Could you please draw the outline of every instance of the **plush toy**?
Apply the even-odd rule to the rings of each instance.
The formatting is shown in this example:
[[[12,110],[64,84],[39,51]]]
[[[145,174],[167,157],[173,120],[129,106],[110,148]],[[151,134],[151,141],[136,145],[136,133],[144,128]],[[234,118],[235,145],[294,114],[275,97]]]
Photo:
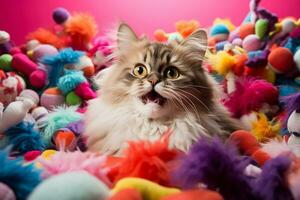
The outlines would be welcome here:
[[[92,175],[101,181],[108,186],[111,187],[111,183],[109,179],[108,179],[106,175],[109,170],[105,168],[106,156],[94,153],[77,151],[73,152],[69,152],[57,151],[50,159],[40,158],[39,157],[38,161],[43,169],[42,176],[46,178],[59,174],[67,172],[76,171],[85,171]]]
[[[45,142],[47,146],[51,146],[53,137],[56,131],[68,125],[69,123],[77,121],[81,119],[82,119],[82,115],[80,113],[76,112],[77,107],[72,106],[74,107],[58,107],[52,110],[47,116],[46,120],[42,126],[44,127],[42,134],[44,142]]]
[[[67,42],[65,38],[61,38],[57,35],[51,30],[49,30],[44,28],[40,28],[35,31],[28,34],[27,37],[26,37],[28,41],[33,40],[37,40],[39,43],[44,44],[48,44],[53,46],[57,48],[58,49],[65,47]]]
[[[299,92],[297,93],[292,95],[285,98],[284,100],[286,104],[287,115],[288,117],[286,122],[286,126],[289,133],[290,133],[290,137],[288,139],[287,143],[290,148],[295,155],[300,156],[300,134],[299,136],[300,130],[299,122],[300,116],[300,94]]]
[[[11,103],[6,107],[4,111],[3,110],[3,106],[1,111],[0,126],[0,133],[4,132],[11,127],[15,126],[23,120],[30,109],[37,105],[39,100],[38,95],[34,92],[32,90],[32,93],[27,92],[21,93],[19,97],[17,97],[16,101],[15,101]]]
[[[75,49],[80,50],[88,50],[91,42],[94,36],[96,35],[97,31],[97,27],[96,23],[94,19],[91,15],[83,13],[76,13],[70,17],[69,18],[64,25],[65,29],[65,31],[69,36],[71,40],[70,45],[72,47]]]
[[[33,164],[23,165],[22,162],[23,161],[21,158],[15,159],[10,159],[8,156],[8,152],[1,149],[0,154],[0,166],[1,164],[0,173],[0,183],[5,184],[14,194],[9,195],[13,198],[14,195],[16,199],[25,200],[26,200],[29,195],[33,190],[40,182],[41,180],[40,175],[40,171],[34,168]]]
[[[88,81],[84,76],[82,72],[83,71],[69,70],[65,70],[65,75],[60,77],[57,85],[59,89],[63,92],[64,95],[66,95],[66,103],[69,105],[74,105],[79,104],[82,102],[81,98],[82,100],[88,100],[92,99],[96,97],[96,93],[92,90],[90,85]],[[81,99],[77,101],[74,102],[74,98],[77,96]],[[71,94],[76,95],[75,97],[71,98],[70,96]]]
[[[180,190],[176,188],[172,188],[164,187],[155,183],[152,182],[145,179],[137,178],[126,178],[119,180],[115,185],[112,191],[112,195],[125,189],[130,189],[130,188],[138,190],[142,195],[144,199],[151,200],[157,200],[169,195],[175,194],[180,192]]]
[[[26,85],[24,79],[20,76],[13,72],[4,73],[4,72],[0,70],[0,102],[5,106],[14,101],[19,94],[26,88]]]
[[[144,141],[134,142],[129,142],[129,146],[124,152],[124,157],[120,159],[118,163],[113,167],[110,172],[110,176],[115,182],[125,177],[138,177],[146,179],[157,183],[163,185],[170,185],[170,178],[169,173],[174,167],[174,163],[172,164],[178,154],[177,150],[168,149],[168,136],[165,136],[163,139],[155,142]],[[164,134],[167,135],[171,135],[171,131]]]
[[[103,36],[102,37],[98,37],[94,39],[93,43],[93,47],[89,50],[89,54],[91,58],[92,57],[93,64],[95,65],[96,71],[99,71],[107,67],[111,64],[113,58],[112,57],[112,42],[108,40],[108,38]]]
[[[4,138],[2,139],[6,141],[5,147],[6,146],[12,146],[12,150],[15,155],[23,155],[28,152],[31,151],[41,151],[45,149],[45,146],[42,140],[41,134],[37,131],[36,130],[33,123],[25,122],[23,121],[5,131]]]
[[[49,200],[63,199],[66,200],[106,200],[109,195],[109,190],[107,186],[95,177],[84,171],[71,171],[73,172],[68,172],[53,176],[45,180],[39,185],[35,189],[28,198],[28,200],[42,200],[40,199]]]
[[[244,171],[250,162],[239,157],[234,146],[229,144],[225,145],[218,139],[214,138],[212,141],[205,139],[201,139],[192,146],[188,154],[186,155],[179,168],[174,174],[182,187],[187,188],[200,188],[203,183],[208,189],[217,191],[222,195],[224,199],[254,199],[252,192],[250,179],[244,175]]]

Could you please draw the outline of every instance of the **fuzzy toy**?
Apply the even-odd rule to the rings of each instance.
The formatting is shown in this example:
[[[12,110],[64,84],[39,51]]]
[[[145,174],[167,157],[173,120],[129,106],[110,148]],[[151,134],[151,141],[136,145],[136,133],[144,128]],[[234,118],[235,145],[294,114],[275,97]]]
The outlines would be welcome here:
[[[96,23],[94,19],[91,15],[82,13],[77,13],[68,19],[65,25],[65,32],[70,36],[71,40],[71,45],[74,49],[83,50],[87,50],[89,44],[94,36],[96,35],[97,31],[97,27]]]
[[[54,175],[66,172],[75,171],[85,171],[89,173],[94,176],[107,185],[112,186],[109,180],[106,176],[108,169],[105,169],[104,167],[106,160],[106,156],[101,156],[94,153],[84,152],[79,151],[71,152],[67,152],[59,151],[53,155],[50,159],[40,158],[37,160],[40,162],[43,169],[43,174],[42,172],[43,177],[47,178]]]
[[[174,174],[183,187],[188,188],[197,187],[201,183],[205,184],[208,189],[217,191],[226,199],[236,200],[253,199],[253,195],[251,191],[251,186],[249,178],[244,175],[245,168],[250,163],[247,161],[242,159],[237,154],[235,147],[229,144],[225,145],[218,139],[214,138],[211,142],[206,139],[201,139],[192,146],[188,154],[182,161],[182,163],[177,172]]]
[[[263,149],[253,134],[247,131],[241,130],[237,130],[230,135],[229,141],[237,145],[238,148],[241,153],[251,157],[253,160],[257,162],[257,164],[261,166],[265,164],[265,162],[266,162],[271,159],[271,155],[267,154],[269,153]]]
[[[169,173],[171,169],[170,162],[174,160],[179,152],[168,148],[168,139],[169,138],[165,137],[161,140],[155,141],[156,142],[143,141],[129,142],[129,148],[125,149],[124,156],[118,164],[114,167],[110,173],[111,176],[114,176],[114,183],[124,177],[137,177],[144,178],[162,185],[169,185],[169,179],[170,181]],[[165,135],[169,135],[168,131]]]
[[[176,22],[175,27],[176,27],[176,31],[181,34],[182,37],[185,38],[187,37],[199,28],[200,26],[198,21],[194,20],[186,21],[183,20]]]
[[[77,121],[81,119],[82,119],[82,115],[80,113],[76,112],[77,107],[66,107],[62,106],[64,107],[58,107],[48,114],[46,120],[43,125],[40,126],[44,127],[44,129],[42,133],[43,138],[46,144],[46,145],[50,145],[53,135],[58,129],[63,128],[69,124],[69,123]]]
[[[35,31],[31,33],[28,34],[27,39],[28,40],[36,40],[43,44],[48,44],[52,45],[58,49],[63,48],[65,45],[65,41],[57,36],[56,34],[49,30],[44,28],[40,28]]]
[[[0,181],[10,187],[16,195],[17,199],[22,200],[26,200],[28,196],[32,191],[40,182],[41,181],[40,177],[40,173],[37,169],[36,170],[32,164],[26,165],[25,166],[22,164],[23,160],[21,159],[12,159],[8,158],[8,154],[7,151],[0,151]]]
[[[58,88],[62,91],[64,95],[66,95],[74,90],[75,94],[85,100],[89,100],[94,98],[96,97],[96,93],[92,90],[90,84],[89,84],[87,79],[84,76],[82,71],[70,70],[65,70],[65,75],[59,78],[58,85],[57,83]]]
[[[179,193],[167,196],[162,198],[161,200],[201,200],[224,200],[222,196],[217,192],[209,191],[211,190],[201,189],[196,189],[192,190],[189,190],[183,191]]]
[[[268,121],[267,116],[263,113],[258,113],[257,116],[257,120],[253,122],[252,123],[252,127],[251,131],[259,142],[266,142],[271,139],[274,138],[279,138],[279,134],[281,126],[282,125],[278,122],[274,120],[270,121]]]
[[[253,192],[257,194],[260,199],[267,200],[292,200],[293,198],[290,190],[289,189],[285,179],[285,175],[291,163],[291,161],[289,157],[285,156],[280,156],[269,161],[263,166],[263,170],[261,175],[256,182],[254,186],[254,190]]]
[[[239,118],[243,115],[250,113],[252,111],[259,111],[265,104],[272,105],[276,105],[278,101],[278,89],[270,83],[269,83],[264,80],[255,79],[251,78],[242,78],[237,80],[236,81],[236,90],[228,95],[223,101],[224,105],[227,107],[234,117]]]
[[[23,121],[23,120],[30,109],[34,106],[35,102],[33,101],[29,98],[19,98],[18,100],[13,102],[8,105],[4,111],[3,112],[3,107],[1,102],[0,101],[1,108],[0,113],[0,133],[2,133],[4,132],[11,127],[12,127]]]
[[[7,144],[5,145],[12,145],[12,150],[19,154],[24,154],[29,151],[37,150],[41,151],[45,149],[45,146],[42,140],[40,133],[35,130],[34,125],[33,123],[23,122],[21,122],[15,126],[10,128],[5,132],[5,135],[4,140],[5,138]]]
[[[67,48],[65,49],[64,49],[57,54],[43,57],[43,58],[41,62],[49,66],[50,67],[49,71],[49,83],[48,87],[51,87],[56,86],[59,79],[63,74],[65,65],[70,64],[74,64],[78,62],[80,57],[83,55],[84,55],[84,53],[80,51],[73,51],[73,49],[71,48]]]

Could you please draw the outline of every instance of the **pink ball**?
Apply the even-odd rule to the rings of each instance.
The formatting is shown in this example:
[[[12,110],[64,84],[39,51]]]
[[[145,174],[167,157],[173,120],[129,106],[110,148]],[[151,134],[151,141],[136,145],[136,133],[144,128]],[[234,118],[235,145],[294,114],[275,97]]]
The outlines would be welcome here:
[[[30,60],[26,55],[21,53],[18,53],[13,55],[12,64],[12,68],[13,68],[19,72],[27,76],[29,76],[32,72],[36,70],[38,66],[37,65],[37,64]]]
[[[233,40],[232,43],[233,45],[242,46],[243,41],[241,40],[243,39],[237,38]]]
[[[249,52],[250,51],[254,51],[259,50],[261,46],[261,42],[258,36],[254,34],[251,34],[244,38],[243,43],[242,45],[245,50]]]
[[[65,99],[61,92],[58,88],[48,88],[48,89],[44,91],[44,92],[41,96],[40,102],[41,106],[43,106],[49,110],[50,110],[55,107],[61,105],[63,105]]]
[[[12,189],[5,184],[1,182],[0,183],[0,199],[3,200],[16,200],[16,197]]]
[[[39,96],[34,90],[28,89],[26,89],[22,91],[19,96],[24,97],[25,97],[32,100],[35,104],[36,105],[38,105],[39,101]]]
[[[47,79],[47,73],[43,70],[39,70],[39,69],[37,70],[32,73],[31,74],[29,78],[29,81],[32,86],[39,89],[44,87],[46,85]]]

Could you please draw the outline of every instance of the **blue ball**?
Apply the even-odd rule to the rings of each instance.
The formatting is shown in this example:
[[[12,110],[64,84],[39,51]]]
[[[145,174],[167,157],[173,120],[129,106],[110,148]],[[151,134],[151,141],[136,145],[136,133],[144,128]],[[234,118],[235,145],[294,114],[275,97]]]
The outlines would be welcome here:
[[[229,30],[226,25],[220,24],[216,24],[218,25],[215,25],[211,28],[210,33],[211,36],[214,36],[220,34],[229,34],[230,31]]]

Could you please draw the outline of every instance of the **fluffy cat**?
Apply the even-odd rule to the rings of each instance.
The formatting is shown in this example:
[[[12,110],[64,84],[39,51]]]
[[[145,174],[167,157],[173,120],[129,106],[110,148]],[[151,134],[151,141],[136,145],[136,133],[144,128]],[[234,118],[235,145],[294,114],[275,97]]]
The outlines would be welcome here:
[[[239,128],[237,122],[231,118],[226,110],[219,101],[219,91],[218,86],[215,82],[201,66],[204,58],[207,46],[207,33],[203,30],[198,30],[182,41],[172,44],[167,44],[152,42],[145,38],[138,38],[131,28],[126,24],[120,24],[117,34],[117,45],[115,63],[103,73],[100,84],[99,97],[89,102],[88,108],[85,118],[88,150],[97,151],[108,154],[118,154],[127,146],[127,141],[144,139],[149,140],[158,140],[169,129],[173,130],[168,140],[171,147],[186,151],[200,137],[204,136],[209,137],[216,135],[226,137],[233,131]]]

